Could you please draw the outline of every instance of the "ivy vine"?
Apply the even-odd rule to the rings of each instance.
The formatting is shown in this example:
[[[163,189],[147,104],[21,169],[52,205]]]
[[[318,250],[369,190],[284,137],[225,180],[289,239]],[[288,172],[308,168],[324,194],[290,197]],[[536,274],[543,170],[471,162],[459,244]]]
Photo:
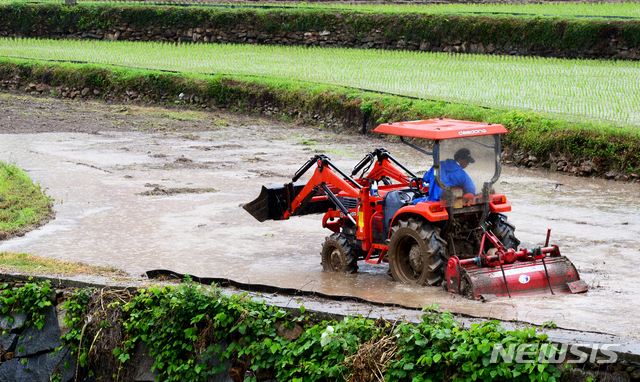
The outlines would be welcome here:
[[[27,327],[32,325],[41,330],[43,326],[45,317],[42,311],[45,307],[53,305],[50,300],[52,291],[49,279],[43,282],[37,281],[33,281],[33,277],[30,277],[28,282],[21,286],[12,286],[7,283],[0,285],[0,312],[4,315],[8,315],[8,321],[11,325],[15,320],[12,314],[19,313],[25,313],[27,318],[24,325]]]
[[[132,365],[137,346],[144,344],[154,360],[153,370],[157,371],[160,379],[168,381],[204,381],[212,374],[228,370],[223,362],[211,367],[213,359],[229,360],[245,380],[256,381],[266,378],[288,381],[349,381],[355,374],[371,376],[372,372],[388,381],[412,380],[417,382],[442,380],[469,381],[501,379],[552,382],[559,380],[560,372],[543,357],[534,356],[531,363],[525,364],[491,362],[490,357],[495,343],[507,348],[511,345],[548,343],[546,336],[537,334],[532,328],[510,331],[504,330],[496,320],[464,328],[450,312],[437,312],[437,306],[427,307],[421,321],[417,324],[401,321],[394,323],[360,317],[347,317],[341,320],[316,320],[300,306],[300,314],[293,316],[290,312],[256,301],[246,294],[226,295],[218,288],[199,285],[187,280],[181,286],[152,286],[139,290],[128,299],[112,302],[108,307],[122,312],[118,322],[101,321],[100,327],[121,327],[122,338],[109,357],[116,359],[119,369],[113,371],[113,380],[126,380],[124,370]],[[96,366],[100,361],[91,362],[93,345],[106,333],[96,327],[90,335],[87,326],[88,317],[98,315],[99,311],[85,312],[91,301],[97,301],[95,294],[106,292],[80,290],[64,305],[68,310],[67,323],[72,329],[64,338],[78,358],[80,367]],[[282,333],[298,328],[296,336],[287,336]]]

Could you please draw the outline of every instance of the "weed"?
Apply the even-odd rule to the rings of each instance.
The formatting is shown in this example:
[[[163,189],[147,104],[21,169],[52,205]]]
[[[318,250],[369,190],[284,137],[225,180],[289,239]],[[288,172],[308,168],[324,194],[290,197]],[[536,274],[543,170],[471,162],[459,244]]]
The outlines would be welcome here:
[[[190,140],[199,140],[201,139],[200,136],[197,135],[192,133],[185,133],[181,135],[182,138]]]
[[[229,122],[227,120],[223,119],[216,119],[214,123],[214,126],[218,127],[222,127],[229,126]]]
[[[344,150],[336,149],[330,149],[328,150],[324,150],[321,152],[325,153],[329,153],[343,156],[352,157],[358,157],[361,155],[350,151],[348,152]]]
[[[161,115],[162,117],[169,118],[174,120],[183,121],[201,121],[207,118],[206,114],[198,112],[188,111],[179,111],[175,112],[166,112]]]

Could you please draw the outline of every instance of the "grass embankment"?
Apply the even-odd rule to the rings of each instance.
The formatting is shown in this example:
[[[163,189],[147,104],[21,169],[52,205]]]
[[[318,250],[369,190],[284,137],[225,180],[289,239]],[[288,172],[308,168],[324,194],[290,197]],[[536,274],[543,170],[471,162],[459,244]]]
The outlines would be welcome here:
[[[246,2],[233,4],[235,9],[249,9],[262,6],[279,7],[283,10],[303,11],[310,10],[329,10],[356,11],[366,13],[389,14],[484,14],[498,18],[505,15],[524,18],[541,17],[571,18],[588,16],[592,18],[640,18],[640,9],[637,1],[617,2],[593,2],[577,3],[573,2],[559,3],[533,3],[529,4],[509,3],[494,3],[490,4],[478,3],[417,4],[377,4],[373,1],[369,4],[364,3],[355,5],[334,0],[311,2],[295,2],[291,0],[273,0],[256,3]],[[79,0],[79,5],[104,6],[147,7],[152,6],[166,6],[166,0],[148,0],[144,2],[134,1],[118,1],[117,4],[107,1]],[[205,1],[183,0],[180,4],[187,4],[193,7],[201,7],[205,9],[211,5],[223,5],[228,6],[229,2],[218,0]],[[38,1],[30,1],[29,4],[54,5],[61,4],[56,0],[42,0]],[[0,5],[23,4],[23,2],[14,0],[0,0]]]
[[[43,224],[53,217],[52,204],[52,199],[44,194],[39,184],[34,184],[26,173],[15,165],[0,161],[0,241],[5,239],[22,234]],[[45,274],[60,276],[73,276],[81,274],[90,274],[110,277],[127,276],[127,274],[117,269],[89,265],[81,263],[65,261],[42,257],[30,254],[7,252],[0,252],[0,272],[16,272],[24,274],[37,275]]]
[[[86,265],[88,264],[59,260],[42,257],[30,254],[7,252],[0,252],[0,272],[15,272],[28,275],[43,275],[62,276],[66,277],[84,274],[108,277],[124,277],[129,276],[124,272],[114,268]]]
[[[640,47],[640,21],[635,19],[605,19],[591,18],[541,17],[537,14],[517,16],[491,13],[481,14],[462,13],[467,5],[461,5],[452,13],[442,12],[426,13],[406,11],[412,9],[398,6],[385,13],[383,7],[363,11],[361,7],[332,9],[301,7],[268,9],[152,6],[123,6],[115,4],[83,4],[72,7],[56,4],[38,4],[12,3],[0,6],[0,34],[7,36],[70,38],[108,38],[133,39],[164,41],[235,42],[304,45],[326,43],[326,39],[305,40],[303,34],[307,32],[331,31],[331,39],[339,37],[339,43],[345,46],[362,46],[368,43],[361,39],[366,36],[368,42],[383,41],[385,49],[416,49],[424,43],[432,47],[426,50],[442,51],[444,46],[454,41],[499,46],[509,55],[522,50],[528,52],[517,54],[569,57],[591,57],[595,58],[620,57],[620,48],[631,49]],[[603,17],[617,15],[617,4],[610,4],[606,11],[595,10],[589,13],[603,13]],[[621,14],[635,15],[632,5],[623,5]],[[275,38],[277,36],[286,37],[286,41]],[[201,30],[194,35],[188,31]],[[201,36],[208,33],[206,41]],[[218,39],[221,34],[225,36],[222,40]]]
[[[575,161],[588,160],[593,161],[594,173],[603,173],[610,170],[621,171],[635,171],[640,168],[640,134],[634,128],[616,128],[609,125],[590,123],[572,123],[555,120],[538,113],[496,109],[436,101],[418,100],[395,96],[375,94],[337,86],[314,84],[291,80],[242,76],[179,74],[92,65],[66,64],[50,64],[21,60],[0,59],[0,79],[10,86],[27,86],[32,83],[44,83],[53,87],[50,94],[58,96],[63,89],[96,89],[106,100],[119,101],[130,98],[124,93],[132,90],[141,95],[143,101],[167,103],[192,103],[197,106],[218,106],[240,111],[258,112],[278,109],[277,114],[309,121],[322,121],[336,125],[339,130],[359,131],[366,115],[369,129],[382,122],[412,120],[442,117],[504,124],[512,133],[506,136],[505,144],[538,156],[543,161],[551,154],[562,154]]]
[[[0,240],[6,239],[33,229],[49,220],[53,215],[50,197],[46,196],[39,185],[34,184],[26,173],[15,165],[4,162],[0,162]]]
[[[640,99],[640,62],[624,62],[585,60],[550,59],[531,57],[479,55],[457,55],[440,53],[333,48],[310,48],[295,46],[259,46],[243,44],[170,44],[154,42],[121,42],[28,39],[4,40],[0,48],[0,56],[19,57],[28,59],[68,61],[194,73],[216,73],[238,75],[252,75],[361,88],[407,96],[468,104],[491,108],[540,112],[565,121],[593,121],[605,124],[633,126],[640,124],[640,117],[635,100]]]

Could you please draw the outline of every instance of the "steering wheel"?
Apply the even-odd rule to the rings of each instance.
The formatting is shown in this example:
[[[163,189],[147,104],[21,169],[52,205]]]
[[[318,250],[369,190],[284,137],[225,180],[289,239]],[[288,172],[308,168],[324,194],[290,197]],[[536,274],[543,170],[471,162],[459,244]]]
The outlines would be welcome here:
[[[409,182],[409,186],[410,190],[418,195],[424,195],[424,193],[421,189],[422,178],[414,177],[416,178],[412,178]]]

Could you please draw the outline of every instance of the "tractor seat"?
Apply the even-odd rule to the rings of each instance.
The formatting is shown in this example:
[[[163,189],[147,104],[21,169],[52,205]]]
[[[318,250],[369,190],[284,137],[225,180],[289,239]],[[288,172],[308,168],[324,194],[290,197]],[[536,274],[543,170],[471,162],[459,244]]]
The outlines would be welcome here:
[[[399,209],[407,205],[411,204],[416,195],[415,196],[415,192],[409,189],[402,190],[396,190],[387,192],[384,197],[383,218],[383,226],[384,232],[389,232],[389,226],[391,221]]]

